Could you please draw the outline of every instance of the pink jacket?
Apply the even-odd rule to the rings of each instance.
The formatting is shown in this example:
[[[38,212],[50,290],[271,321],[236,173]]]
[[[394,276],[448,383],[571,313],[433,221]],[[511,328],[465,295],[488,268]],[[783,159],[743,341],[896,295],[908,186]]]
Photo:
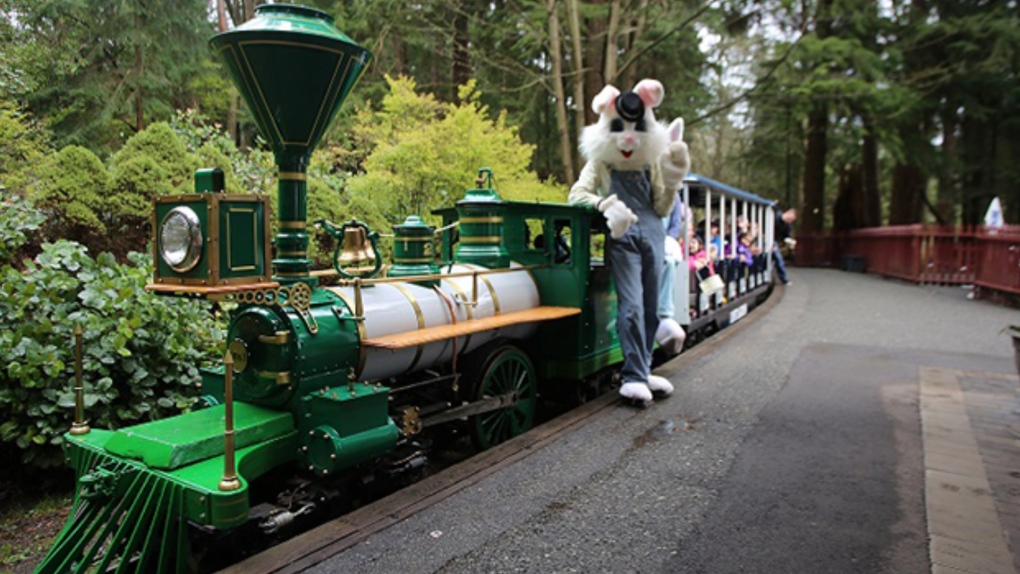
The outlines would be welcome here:
[[[701,263],[700,267],[705,267],[706,263],[711,274],[715,273],[713,263],[708,256],[707,252],[703,249],[698,252],[689,256],[689,269],[692,271],[697,271],[699,267],[698,263]]]

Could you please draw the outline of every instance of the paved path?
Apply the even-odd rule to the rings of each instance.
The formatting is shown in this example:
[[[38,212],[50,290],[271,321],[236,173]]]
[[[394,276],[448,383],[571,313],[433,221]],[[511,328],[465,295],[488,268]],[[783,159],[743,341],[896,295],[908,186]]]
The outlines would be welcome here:
[[[875,277],[834,271],[794,269],[793,284],[773,311],[696,362],[674,362],[659,369],[678,385],[676,395],[645,410],[618,407],[488,479],[373,536],[311,571],[319,573],[682,572],[1015,572],[1020,543],[1020,448],[1009,428],[1020,420],[1020,403],[1010,341],[1000,330],[1009,323],[1020,323],[1020,312],[960,297],[955,290],[921,288]]]

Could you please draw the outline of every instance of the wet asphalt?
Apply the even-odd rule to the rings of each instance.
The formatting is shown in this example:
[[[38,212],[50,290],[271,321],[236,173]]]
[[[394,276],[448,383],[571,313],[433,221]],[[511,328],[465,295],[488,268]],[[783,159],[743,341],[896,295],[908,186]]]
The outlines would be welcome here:
[[[1002,327],[1020,322],[1020,312],[967,298],[963,289],[922,287],[866,275],[829,270],[792,269],[792,284],[774,309],[694,364],[668,363],[657,370],[676,384],[676,394],[642,411],[618,405],[501,472],[377,534],[308,571],[316,573],[544,573],[929,572],[916,370],[921,365],[1013,373],[1012,346]]]

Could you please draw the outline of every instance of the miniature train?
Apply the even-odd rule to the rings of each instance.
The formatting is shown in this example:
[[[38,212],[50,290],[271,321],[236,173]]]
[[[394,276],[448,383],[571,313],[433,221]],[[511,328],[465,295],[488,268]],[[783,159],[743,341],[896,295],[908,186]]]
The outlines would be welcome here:
[[[213,168],[196,172],[194,194],[157,198],[153,216],[155,275],[150,292],[234,302],[224,367],[203,373],[204,409],[115,431],[91,429],[79,419],[66,438],[66,454],[78,477],[75,505],[67,524],[36,572],[187,572],[202,568],[202,552],[229,538],[248,545],[255,535],[272,535],[305,516],[344,504],[373,482],[415,475],[427,461],[431,432],[455,427],[467,430],[478,447],[487,448],[527,431],[533,424],[539,394],[588,398],[610,386],[621,357],[615,331],[616,297],[602,254],[606,232],[600,213],[562,204],[504,201],[492,186],[492,173],[481,169],[476,185],[453,207],[435,212],[444,222],[437,231],[413,215],[393,229],[393,262],[384,271],[374,232],[359,222],[317,224],[338,238],[337,267],[329,274],[309,270],[305,167],[315,145],[371,56],[334,27],[331,16],[307,7],[273,4],[259,6],[256,19],[212,39],[273,149],[278,163],[278,232],[272,240],[267,196],[224,194],[222,172]],[[751,266],[720,262],[721,289],[702,293],[686,264],[679,265],[674,288],[677,321],[686,327],[690,343],[739,319],[771,292],[771,202],[693,175],[684,187],[684,203],[736,225],[737,214],[759,225],[758,252]]]

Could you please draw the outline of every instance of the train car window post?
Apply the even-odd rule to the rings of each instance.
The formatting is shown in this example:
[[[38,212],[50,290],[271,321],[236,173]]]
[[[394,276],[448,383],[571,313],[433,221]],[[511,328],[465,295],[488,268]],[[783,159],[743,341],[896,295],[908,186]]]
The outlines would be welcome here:
[[[703,237],[704,237],[704,246],[710,258],[713,258],[710,248],[712,239],[711,230],[711,220],[712,216],[711,201],[711,191],[705,186],[705,225]]]
[[[766,221],[767,231],[766,248],[762,250],[765,255],[766,267],[766,273],[765,277],[766,281],[771,282],[773,275],[773,268],[772,251],[775,247],[775,205],[768,206]]]
[[[766,219],[765,217],[766,213],[765,206],[758,204],[757,209],[759,216],[758,229],[762,229]],[[763,242],[760,234],[756,239],[756,243],[760,252],[763,251]],[[756,275],[755,280],[756,284],[760,284],[763,282],[763,278],[756,271],[755,274]]]
[[[689,279],[687,279],[689,272],[688,254],[689,234],[691,230],[690,221],[693,213],[690,208],[688,187],[685,182],[678,191],[676,200],[681,202],[681,222],[679,235],[677,239],[680,246],[680,260],[675,272],[675,280],[671,290],[674,302],[674,319],[682,326],[687,327],[690,323]]]
[[[738,199],[734,197],[730,199],[731,223],[730,231],[731,237],[731,244],[736,248],[739,230],[738,227]],[[741,274],[738,274],[735,281],[730,284],[730,299],[735,299],[743,290],[739,288],[739,279]],[[735,249],[733,255],[738,255]]]

